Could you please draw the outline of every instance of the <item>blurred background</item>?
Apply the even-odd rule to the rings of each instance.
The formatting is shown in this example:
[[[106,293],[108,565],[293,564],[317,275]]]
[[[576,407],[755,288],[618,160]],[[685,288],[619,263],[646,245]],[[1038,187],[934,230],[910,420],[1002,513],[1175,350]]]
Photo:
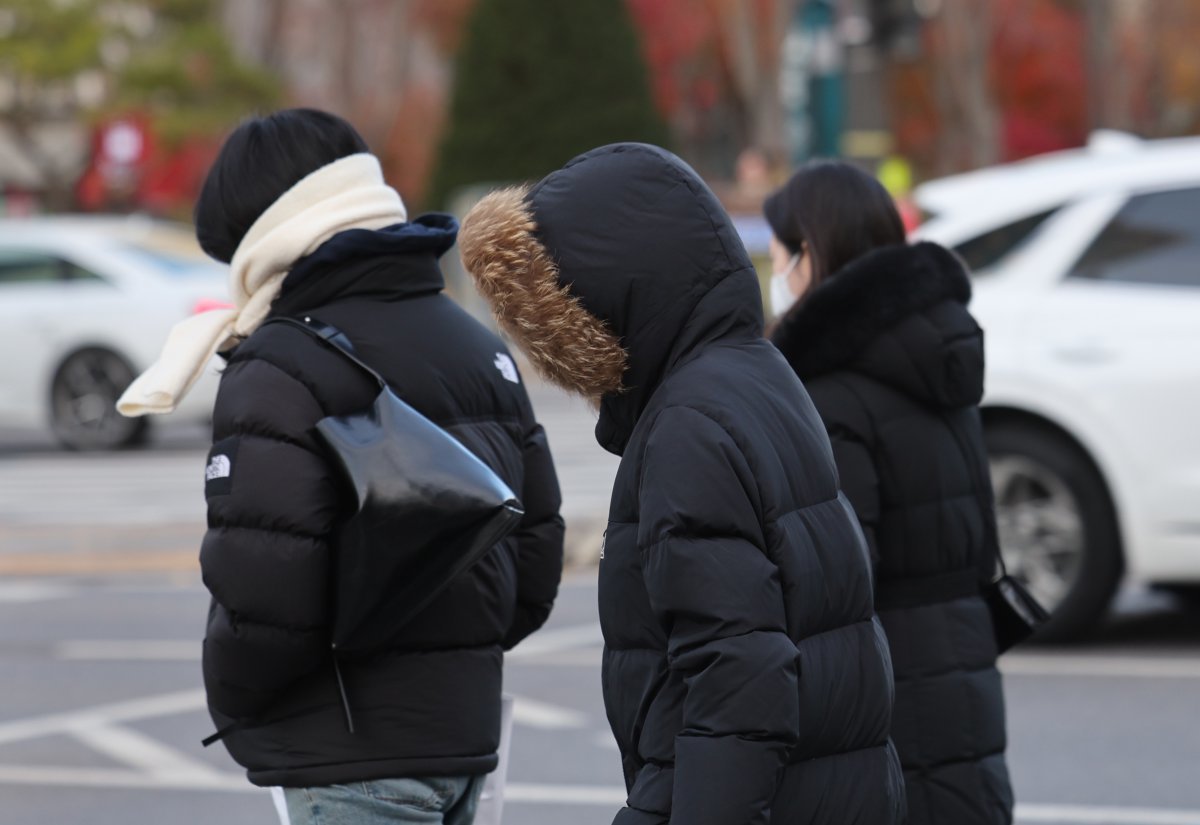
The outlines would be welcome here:
[[[491,186],[538,178],[582,151],[617,139],[662,143],[693,165],[727,207],[764,278],[769,274],[761,201],[801,161],[840,155],[875,173],[894,196],[912,234],[951,246],[974,270],[976,313],[987,332],[989,373],[984,415],[1007,565],[1055,612],[1043,643],[1004,656],[1018,822],[1148,825],[1200,825],[1200,323],[1200,136],[1200,0],[221,0],[0,0],[0,823],[272,822],[270,799],[247,784],[220,748],[209,750],[198,663],[206,600],[195,559],[204,527],[202,475],[217,374],[210,372],[175,416],[151,422],[119,419],[112,403],[133,377],[151,363],[173,322],[226,303],[225,269],[202,256],[189,229],[191,204],[225,133],[247,114],[308,105],[345,115],[364,135],[411,211],[464,211]],[[607,823],[625,797],[601,702],[594,571],[616,461],[593,443],[594,413],[525,373],[551,438],[564,489],[570,569],[552,624],[510,657],[507,688],[517,696],[507,823]],[[483,320],[487,315],[453,253],[445,258],[450,292]]]

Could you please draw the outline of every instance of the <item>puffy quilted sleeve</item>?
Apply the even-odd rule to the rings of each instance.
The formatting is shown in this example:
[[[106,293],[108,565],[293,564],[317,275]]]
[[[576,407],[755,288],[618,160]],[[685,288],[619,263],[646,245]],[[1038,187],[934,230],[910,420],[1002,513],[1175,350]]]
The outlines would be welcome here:
[[[292,682],[330,661],[328,577],[332,534],[339,520],[340,504],[334,473],[315,439],[313,426],[324,413],[305,382],[265,359],[234,357],[222,377],[214,414],[214,443],[205,471],[209,526],[201,549],[201,574],[213,597],[202,658],[210,708],[233,719],[246,719],[265,711]]]
[[[639,543],[643,557],[645,583],[656,615],[668,637],[668,664],[686,688],[682,727],[676,739],[670,822],[682,825],[742,825],[767,822],[782,767],[799,737],[797,649],[787,634],[784,602],[779,571],[766,553],[759,496],[750,466],[731,433],[713,418],[690,408],[674,407],[661,412],[649,435],[640,489]],[[628,811],[616,821],[642,822],[640,813]],[[635,804],[639,793],[635,784],[629,797]]]
[[[561,497],[557,476],[544,429],[535,423],[527,432],[523,446],[524,482],[521,498],[527,512],[517,532],[518,547],[517,570],[518,579],[517,602],[514,618],[504,641],[504,649],[510,649],[543,625],[548,617],[557,594],[563,567],[564,522],[560,514]]]

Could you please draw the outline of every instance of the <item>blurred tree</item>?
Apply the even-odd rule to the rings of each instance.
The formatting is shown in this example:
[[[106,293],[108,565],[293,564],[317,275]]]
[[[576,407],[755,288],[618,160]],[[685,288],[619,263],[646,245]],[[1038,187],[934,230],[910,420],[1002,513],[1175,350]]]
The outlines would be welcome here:
[[[1153,134],[1157,137],[1200,133],[1200,51],[1195,47],[1200,33],[1200,8],[1197,3],[1176,1],[1155,6],[1157,35],[1154,41],[1161,56],[1162,67],[1157,89],[1156,111],[1160,114]]]
[[[578,153],[609,142],[631,140],[665,143],[667,132],[652,103],[646,69],[625,3],[621,0],[577,0],[571,3],[547,3],[542,0],[480,0],[471,19],[458,61],[448,130],[441,146],[430,202],[441,205],[459,186],[538,178]]]
[[[1003,160],[1011,160],[1080,145],[1086,141],[1088,129],[1088,94],[1086,25],[1081,10],[1054,0],[995,0],[994,29],[990,58],[993,94],[998,109]]]
[[[278,87],[269,75],[241,64],[233,56],[216,21],[214,0],[5,0],[0,6],[0,83],[9,93],[0,97],[0,114],[19,150],[38,171],[46,204],[50,209],[69,207],[81,159],[48,147],[43,135],[47,124],[75,125],[97,118],[129,113],[146,119],[156,135],[170,145],[189,139],[214,137],[249,110],[271,106],[278,98]]]
[[[145,0],[144,5],[153,15],[148,35],[131,43],[130,56],[115,74],[115,94],[108,108],[115,111],[134,111],[147,115],[156,134],[170,143],[181,143],[184,139],[217,135],[250,112],[272,108],[279,99],[279,85],[273,76],[237,60],[218,22],[214,0]]]
[[[99,75],[104,65],[102,47],[113,28],[98,15],[97,0],[84,0],[71,4],[54,3],[43,0],[7,0],[0,13],[0,76],[9,93],[2,109],[3,121],[18,149],[36,170],[51,206],[58,206],[70,198],[70,185],[78,166],[47,146],[40,128],[46,120],[73,116],[81,107],[83,98],[100,92],[102,82]]]
[[[939,171],[945,173],[991,165],[1001,160],[999,117],[989,70],[996,12],[992,0],[961,0],[945,4],[931,34],[938,65],[935,81],[935,88],[943,126],[939,142]]]
[[[657,104],[668,120],[673,137],[688,160],[706,173],[724,176],[732,175],[737,157],[748,148],[763,154],[772,166],[784,163],[787,155],[781,90],[780,63],[783,43],[793,16],[804,0],[626,0],[643,36]]]

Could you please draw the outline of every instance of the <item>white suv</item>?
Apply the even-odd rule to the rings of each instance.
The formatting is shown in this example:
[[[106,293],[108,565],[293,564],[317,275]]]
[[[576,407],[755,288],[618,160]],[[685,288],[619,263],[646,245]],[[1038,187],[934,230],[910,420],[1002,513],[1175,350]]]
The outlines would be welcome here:
[[[1195,595],[1200,589],[1200,138],[1146,142],[1118,133],[1097,133],[1087,147],[929,183],[916,191],[917,203],[931,218],[916,234],[953,248],[976,274],[973,310],[986,332],[988,372],[984,416],[996,490],[1002,543],[1010,571],[1022,578],[1055,614],[1046,638],[1063,640],[1086,632],[1102,616],[1123,576]]]

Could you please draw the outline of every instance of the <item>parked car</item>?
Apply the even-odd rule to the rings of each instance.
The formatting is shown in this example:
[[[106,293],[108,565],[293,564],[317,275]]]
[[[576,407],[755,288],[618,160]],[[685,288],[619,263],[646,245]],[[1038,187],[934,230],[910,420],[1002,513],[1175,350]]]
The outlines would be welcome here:
[[[1100,133],[1084,148],[936,181],[917,189],[916,201],[930,217],[917,234],[951,247],[968,263],[977,278],[973,309],[985,330],[988,362],[987,396],[983,413],[997,499],[1001,539],[1007,564],[1054,613],[1044,638],[1063,641],[1084,634],[1098,622],[1124,577],[1195,594],[1200,583],[1200,138],[1143,142],[1124,134]]]
[[[19,427],[48,426],[63,445],[75,449],[111,449],[136,443],[147,435],[148,419],[125,419],[115,412],[114,403],[133,378],[155,360],[171,326],[188,315],[227,303],[226,271],[203,256],[190,232],[182,226],[141,218],[66,217],[0,220],[0,353],[0,424]],[[217,381],[211,368],[175,414],[179,419],[202,420],[210,418]]]

